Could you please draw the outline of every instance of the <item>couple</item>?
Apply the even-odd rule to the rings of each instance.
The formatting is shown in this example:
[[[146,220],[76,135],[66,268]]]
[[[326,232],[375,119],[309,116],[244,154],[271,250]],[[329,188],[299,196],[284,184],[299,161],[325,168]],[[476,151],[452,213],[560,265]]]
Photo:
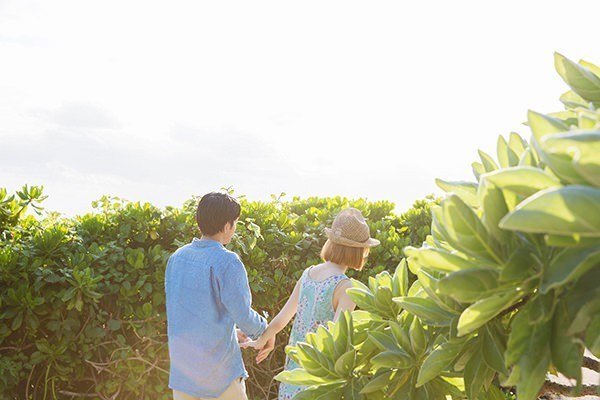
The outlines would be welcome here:
[[[165,281],[170,367],[169,385],[176,400],[215,399],[247,400],[244,379],[248,377],[242,359],[240,346],[258,349],[257,362],[263,361],[274,348],[275,337],[296,314],[290,338],[291,345],[303,340],[308,332],[314,332],[319,325],[326,325],[327,321],[335,321],[344,310],[353,310],[355,306],[345,291],[352,285],[345,273],[348,268],[361,270],[370,248],[380,243],[370,237],[369,229],[360,211],[350,208],[342,211],[336,216],[331,229],[324,229],[328,239],[321,250],[322,263],[305,270],[285,305],[276,317],[269,323],[251,307],[251,295],[246,271],[238,255],[225,248],[235,232],[241,208],[236,199],[224,193],[209,193],[200,200],[195,217],[203,237],[178,249],[168,260]],[[304,388],[282,383],[279,389],[279,399],[291,399]],[[300,367],[288,358],[284,369],[289,370]]]

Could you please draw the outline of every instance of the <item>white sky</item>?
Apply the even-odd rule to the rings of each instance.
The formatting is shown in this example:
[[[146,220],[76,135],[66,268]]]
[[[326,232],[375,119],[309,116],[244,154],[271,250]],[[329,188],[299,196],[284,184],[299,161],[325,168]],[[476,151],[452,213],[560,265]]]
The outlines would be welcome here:
[[[527,132],[521,125],[529,108],[546,113],[562,109],[557,97],[568,89],[553,69],[553,52],[600,63],[598,27],[599,1],[446,1],[239,1],[46,1],[0,1],[0,186],[14,190],[25,184],[45,186],[47,208],[69,214],[91,211],[91,201],[107,194],[163,205],[179,205],[190,196],[229,186],[252,199],[268,199],[271,193],[307,196],[341,195],[394,201],[402,212],[415,200],[437,191],[433,179],[473,180],[470,165],[477,158],[477,148],[494,153],[497,136],[515,130]]]

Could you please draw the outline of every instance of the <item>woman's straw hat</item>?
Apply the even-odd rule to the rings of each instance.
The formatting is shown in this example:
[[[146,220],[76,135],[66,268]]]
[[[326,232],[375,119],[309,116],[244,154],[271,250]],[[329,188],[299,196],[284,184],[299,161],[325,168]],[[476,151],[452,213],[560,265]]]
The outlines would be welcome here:
[[[370,230],[365,220],[360,211],[354,208],[348,208],[340,212],[335,218],[331,228],[325,228],[326,236],[334,243],[351,247],[371,247],[379,245],[380,241],[370,237]]]

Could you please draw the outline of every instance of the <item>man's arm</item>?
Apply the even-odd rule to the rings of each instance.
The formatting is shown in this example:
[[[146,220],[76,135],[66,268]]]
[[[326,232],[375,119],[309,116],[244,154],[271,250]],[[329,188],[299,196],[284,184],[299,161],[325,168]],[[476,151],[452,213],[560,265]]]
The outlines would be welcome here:
[[[218,281],[220,289],[220,299],[238,328],[252,339],[256,339],[263,333],[267,326],[266,320],[251,308],[252,299],[246,271],[241,261],[236,257],[225,267],[219,276]]]

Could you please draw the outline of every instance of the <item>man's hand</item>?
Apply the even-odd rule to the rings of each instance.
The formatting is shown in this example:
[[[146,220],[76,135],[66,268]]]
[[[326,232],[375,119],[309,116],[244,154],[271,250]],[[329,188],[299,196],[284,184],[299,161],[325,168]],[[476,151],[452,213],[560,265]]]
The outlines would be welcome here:
[[[243,332],[239,329],[236,328],[236,332],[238,343],[239,345],[240,343],[241,347],[245,347],[244,345],[247,343],[251,342],[251,339]]]
[[[274,349],[275,345],[275,336],[274,336],[268,340],[264,346],[259,351],[258,355],[256,356],[256,360],[257,364],[261,363],[263,361],[269,356],[270,352]]]

